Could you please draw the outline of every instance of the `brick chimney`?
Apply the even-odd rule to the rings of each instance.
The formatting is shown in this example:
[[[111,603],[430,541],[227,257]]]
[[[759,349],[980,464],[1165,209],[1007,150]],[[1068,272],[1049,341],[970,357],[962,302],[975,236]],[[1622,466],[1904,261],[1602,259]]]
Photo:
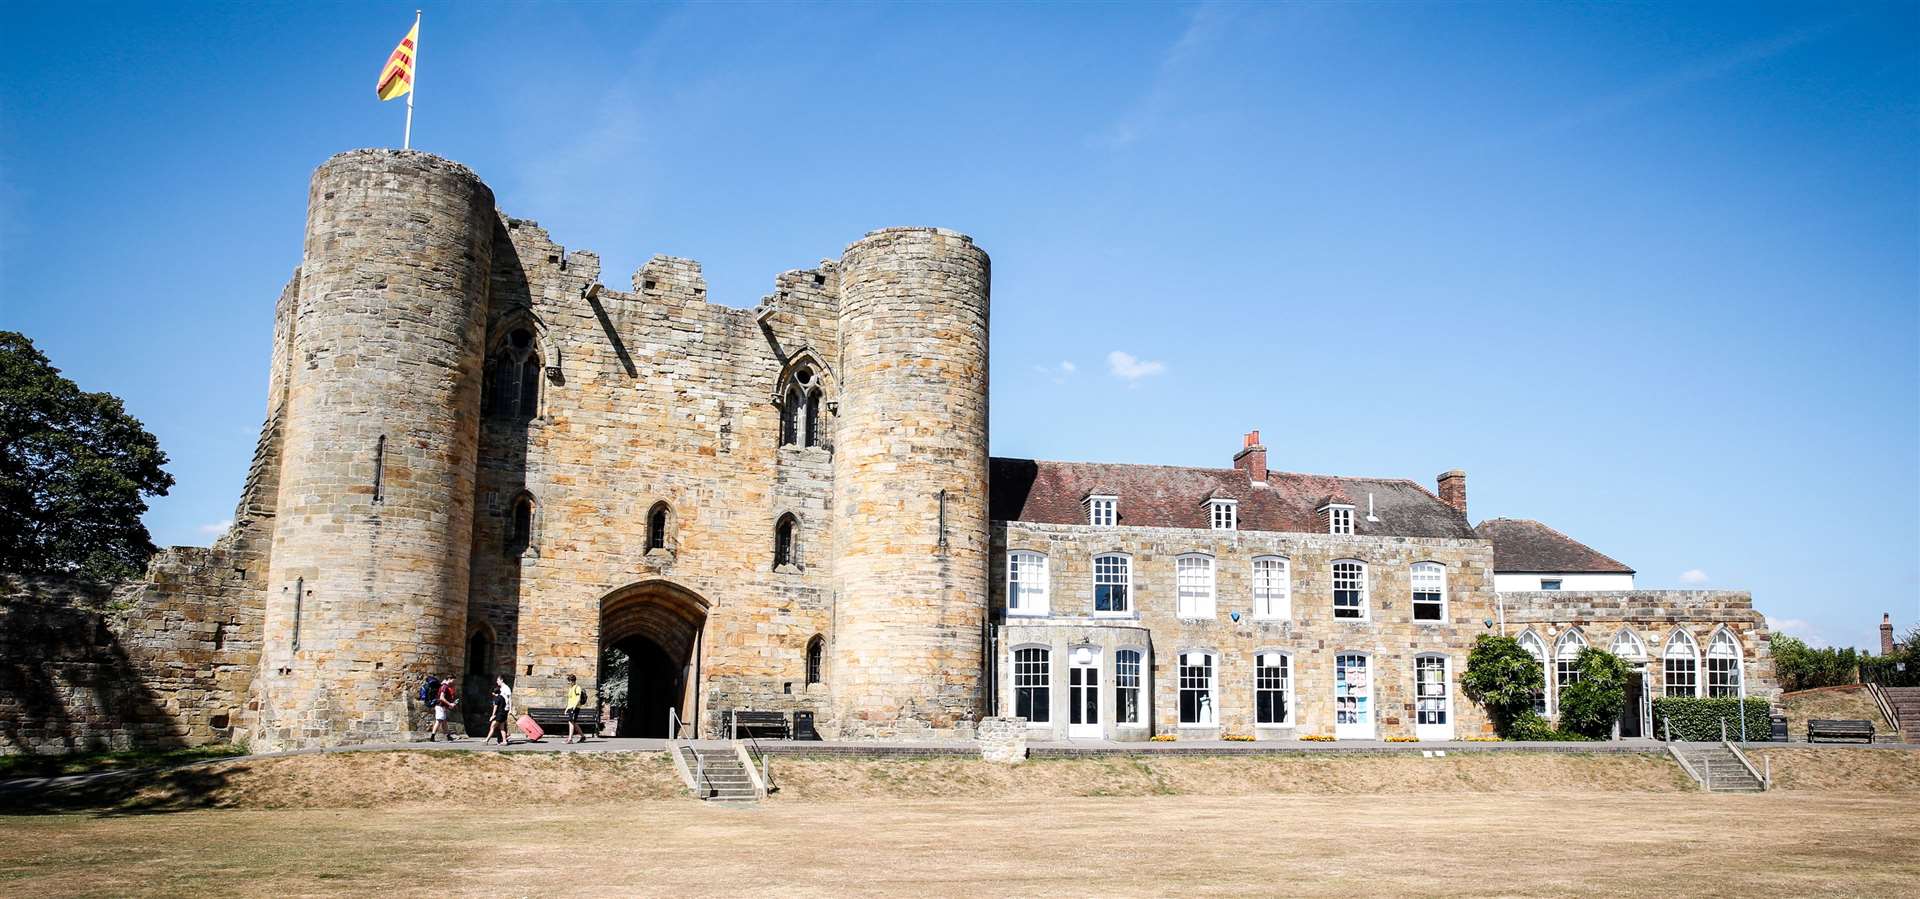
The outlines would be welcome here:
[[[1895,644],[1893,635],[1894,629],[1890,619],[1890,613],[1883,613],[1883,620],[1879,627],[1881,650],[1880,655],[1889,656],[1895,652]]]
[[[1252,482],[1266,483],[1268,477],[1267,456],[1267,448],[1260,442],[1260,432],[1256,429],[1246,434],[1244,438],[1244,447],[1233,458],[1234,467],[1247,471]]]
[[[1466,474],[1463,470],[1455,469],[1443,473],[1437,477],[1438,496],[1441,500],[1457,510],[1465,517],[1467,513]]]

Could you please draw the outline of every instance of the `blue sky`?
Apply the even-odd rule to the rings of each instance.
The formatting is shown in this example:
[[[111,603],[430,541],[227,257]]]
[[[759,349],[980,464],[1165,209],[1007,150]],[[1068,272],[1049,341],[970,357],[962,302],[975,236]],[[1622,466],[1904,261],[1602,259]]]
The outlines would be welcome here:
[[[730,5],[426,4],[415,145],[472,164],[511,214],[538,220],[569,248],[599,251],[611,287],[656,252],[701,259],[716,302],[752,306],[780,271],[815,264],[874,227],[928,223],[970,232],[994,257],[993,450],[997,455],[1225,466],[1245,429],[1262,428],[1276,469],[1419,479],[1466,468],[1473,517],[1536,517],[1638,568],[1642,586],[1743,587],[1793,634],[1869,646],[1882,610],[1907,627],[1920,613],[1920,6],[1856,4]],[[159,436],[179,485],[147,517],[159,543],[206,543],[231,514],[264,409],[272,303],[298,261],[307,176],[334,151],[399,142],[403,105],[374,99],[376,72],[411,20],[414,3],[249,5],[9,6],[0,67],[0,328],[23,330],[84,388],[113,391]]]

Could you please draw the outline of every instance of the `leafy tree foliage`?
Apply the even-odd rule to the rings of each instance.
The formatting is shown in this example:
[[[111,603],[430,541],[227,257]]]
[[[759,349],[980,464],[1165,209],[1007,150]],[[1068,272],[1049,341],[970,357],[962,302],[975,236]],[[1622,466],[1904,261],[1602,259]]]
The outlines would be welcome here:
[[[167,459],[155,440],[112,394],[82,391],[21,333],[0,331],[0,572],[19,574],[73,574],[107,582],[138,575],[155,548],[141,519],[148,495],[164,495],[175,481],[163,469]]]
[[[1824,686],[1832,686],[1857,683],[1862,654],[1851,648],[1812,648],[1799,639],[1783,634],[1775,634],[1771,642],[1776,675],[1784,690],[1792,691]]]
[[[1582,650],[1574,663],[1580,677],[1559,690],[1559,726],[1561,730],[1595,739],[1603,739],[1610,736],[1613,725],[1624,709],[1628,671],[1627,663],[1611,652],[1589,646]]]
[[[1479,636],[1469,654],[1467,667],[1462,677],[1462,687],[1467,696],[1482,705],[1487,711],[1497,733],[1510,739],[1515,724],[1532,711],[1533,696],[1544,686],[1544,674],[1541,664],[1513,638],[1483,634]]]

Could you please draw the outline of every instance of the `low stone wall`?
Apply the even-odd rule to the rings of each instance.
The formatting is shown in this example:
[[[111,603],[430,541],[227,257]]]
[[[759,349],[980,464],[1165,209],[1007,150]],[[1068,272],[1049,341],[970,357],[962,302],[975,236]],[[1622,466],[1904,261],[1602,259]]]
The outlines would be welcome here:
[[[987,761],[1009,764],[1015,764],[1025,761],[1027,754],[1027,720],[1019,717],[987,717],[980,720],[977,730],[982,759]]]

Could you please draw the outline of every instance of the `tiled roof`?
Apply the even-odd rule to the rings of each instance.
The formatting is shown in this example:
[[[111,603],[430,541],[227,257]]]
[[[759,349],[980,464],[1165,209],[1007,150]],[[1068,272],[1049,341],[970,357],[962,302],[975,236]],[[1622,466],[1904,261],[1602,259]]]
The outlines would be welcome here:
[[[1087,514],[1082,502],[1095,484],[1117,497],[1118,523],[1123,526],[1206,528],[1210,526],[1205,499],[1211,495],[1237,499],[1238,527],[1243,530],[1327,533],[1325,514],[1316,512],[1329,495],[1344,494],[1355,505],[1355,533],[1362,535],[1463,538],[1476,537],[1465,517],[1419,484],[1405,479],[1375,479],[1269,472],[1265,485],[1254,485],[1245,470],[993,458],[991,462],[990,516],[993,520],[1061,524],[1087,524]],[[1378,522],[1366,521],[1369,494]]]
[[[1634,573],[1633,569],[1537,521],[1517,519],[1493,519],[1482,522],[1474,531],[1494,543],[1495,572],[1532,573]]]

